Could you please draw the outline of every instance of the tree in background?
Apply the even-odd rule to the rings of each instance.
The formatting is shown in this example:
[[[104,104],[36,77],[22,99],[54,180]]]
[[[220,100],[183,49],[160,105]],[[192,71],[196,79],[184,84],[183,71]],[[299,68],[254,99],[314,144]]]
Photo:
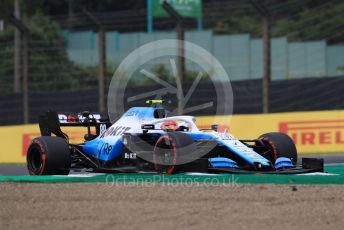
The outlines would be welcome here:
[[[76,64],[69,60],[66,49],[66,42],[63,36],[63,32],[58,24],[51,21],[40,12],[36,12],[32,17],[24,17],[23,21],[31,32],[29,44],[30,52],[29,67],[29,89],[35,91],[54,90],[77,89],[83,89],[91,87],[95,87],[97,80],[97,67],[87,67]],[[13,58],[14,51],[13,40],[13,36],[14,26],[7,26],[5,30],[0,33],[0,43],[2,48],[0,50],[0,92],[4,92],[8,93],[12,92],[12,83],[14,69]]]
[[[344,19],[343,15],[344,9],[344,2],[340,0],[328,0],[312,6],[307,4],[304,8],[297,13],[293,14],[290,14],[283,18],[277,20],[273,28],[273,36],[288,36],[288,39],[292,41],[319,40],[326,39],[330,43],[337,43],[344,42],[344,38],[343,34],[344,28]],[[311,3],[311,1],[307,1],[305,2]]]
[[[138,1],[134,0],[120,1],[104,0],[100,1],[86,0],[43,0],[25,1],[21,0],[23,20],[32,32],[30,60],[30,90],[40,90],[82,89],[97,86],[97,67],[78,65],[69,60],[67,52],[67,45],[63,36],[63,32],[59,24],[49,19],[48,15],[67,14],[71,12],[80,13],[84,7],[95,12],[105,12],[122,10],[141,9],[146,8],[146,1]],[[297,41],[325,39],[330,43],[339,43],[344,42],[344,19],[342,15],[344,10],[344,2],[340,0],[330,0],[326,1],[316,0],[264,0],[260,1],[254,0],[267,7],[271,14],[273,36],[288,36],[289,41]],[[226,34],[249,33],[254,37],[261,37],[261,18],[248,0],[236,0],[216,1],[204,0],[205,4],[218,1],[220,3],[216,10],[204,9],[204,22],[209,19],[205,16],[211,12],[216,16],[212,23],[207,25],[207,28],[214,29],[215,33]],[[12,92],[13,86],[13,40],[14,28],[7,24],[4,31],[0,33],[0,92]],[[13,0],[0,0],[0,19],[6,19],[13,10]],[[170,78],[164,66],[157,66],[152,71],[159,73],[166,78]],[[191,79],[192,73],[187,73],[186,79]],[[225,10],[226,6],[232,6],[231,11]],[[234,7],[242,3],[243,7]],[[109,70],[108,76],[112,75]]]
[[[272,32],[272,36],[287,36],[290,41],[295,41],[318,40],[325,39],[330,43],[339,43],[344,42],[344,38],[343,34],[344,28],[344,19],[343,15],[344,9],[344,1],[340,0],[330,0],[326,1],[314,0],[307,0],[303,1],[295,0],[263,0],[261,1],[253,0],[263,6],[269,11],[271,16]],[[254,37],[262,37],[262,28],[261,19],[252,5],[249,0],[240,2],[246,6],[236,9],[234,8],[230,13],[225,11],[220,10],[217,12],[219,20],[209,26],[214,28],[214,32],[220,34],[250,33]]]
[[[124,10],[129,10],[143,8],[147,5],[145,0],[127,0],[123,1],[113,0],[102,0],[98,1],[92,0],[32,0],[29,4],[25,4],[25,10],[28,14],[33,15],[39,8],[44,14],[49,15],[60,15],[67,14],[71,12],[76,13],[81,13],[83,10],[83,8],[90,9],[95,12],[104,12]]]

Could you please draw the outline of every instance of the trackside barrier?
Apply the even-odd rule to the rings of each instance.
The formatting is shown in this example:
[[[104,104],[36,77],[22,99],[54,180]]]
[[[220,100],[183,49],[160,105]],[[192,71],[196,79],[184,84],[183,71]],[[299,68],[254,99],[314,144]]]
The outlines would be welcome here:
[[[31,142],[35,137],[40,136],[40,132],[38,124],[32,125],[5,126],[0,127],[0,141],[1,145],[0,154],[0,163],[22,163],[26,162],[26,153],[27,149]],[[83,142],[84,134],[88,131],[83,127],[67,127],[62,130],[69,135],[70,143],[79,143]]]
[[[248,139],[257,138],[262,134],[269,132],[282,132],[287,134],[292,137],[297,146],[298,152],[302,154],[311,154],[340,153],[344,153],[344,110],[338,111],[304,112],[281,113],[249,115],[220,116],[215,118],[207,116],[197,118],[197,122],[198,126],[205,127],[209,125],[209,122],[218,123],[220,126],[220,130],[228,129],[230,133],[241,139]]]
[[[214,124],[218,124],[220,132],[228,131],[240,139],[252,139],[257,138],[262,134],[268,132],[282,132],[286,133],[292,137],[297,145],[298,152],[302,154],[310,154],[317,153],[321,154],[330,153],[339,153],[344,152],[344,110],[338,111],[304,112],[245,115],[221,116],[203,116],[197,117],[197,125],[202,128],[207,128]],[[0,127],[0,141],[1,145],[0,154],[0,163],[22,163],[26,161],[26,151],[31,141],[34,137],[39,136],[39,128],[37,124],[32,125],[8,126]],[[70,136],[70,142],[75,143],[82,142],[86,129],[81,127],[67,128],[62,129]]]

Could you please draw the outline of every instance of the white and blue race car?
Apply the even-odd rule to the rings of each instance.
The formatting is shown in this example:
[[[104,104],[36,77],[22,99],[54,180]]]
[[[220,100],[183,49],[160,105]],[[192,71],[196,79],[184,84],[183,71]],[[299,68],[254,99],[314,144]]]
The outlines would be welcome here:
[[[301,165],[297,165],[297,151],[293,140],[285,134],[275,132],[264,134],[255,139],[245,140],[240,140],[226,132],[217,132],[217,125],[213,125],[208,129],[200,129],[196,126],[194,116],[167,116],[167,112],[163,107],[160,100],[149,100],[150,107],[135,107],[131,108],[112,124],[109,119],[99,114],[93,114],[86,112],[77,115],[48,112],[39,119],[41,136],[34,139],[28,149],[27,156],[27,167],[30,175],[67,175],[72,170],[84,169],[94,172],[154,172],[167,174],[189,172],[216,173],[266,173],[293,174],[323,171],[323,159],[303,158]],[[61,130],[61,126],[86,126],[88,131],[84,138],[85,142],[78,144],[71,144],[67,135]],[[96,134],[91,134],[91,127],[96,127]]]

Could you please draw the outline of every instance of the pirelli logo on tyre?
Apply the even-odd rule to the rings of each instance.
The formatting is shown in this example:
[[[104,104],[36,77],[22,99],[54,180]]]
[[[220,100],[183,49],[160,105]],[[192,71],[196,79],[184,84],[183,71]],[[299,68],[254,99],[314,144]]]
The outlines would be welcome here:
[[[315,120],[297,121],[279,122],[279,131],[287,134],[292,137],[297,146],[302,150],[309,148],[314,149],[311,147],[319,147],[318,151],[323,151],[323,148],[327,146],[332,148],[336,146],[344,146],[344,119],[340,120]],[[341,151],[339,147],[337,151]],[[312,150],[317,152],[317,149]]]

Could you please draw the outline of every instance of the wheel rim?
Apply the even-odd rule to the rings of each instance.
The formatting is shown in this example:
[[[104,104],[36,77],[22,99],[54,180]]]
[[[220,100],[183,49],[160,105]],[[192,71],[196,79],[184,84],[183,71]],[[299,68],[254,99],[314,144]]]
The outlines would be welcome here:
[[[41,143],[34,141],[30,147],[29,148],[27,158],[27,164],[28,170],[31,175],[42,175],[44,171],[46,163],[46,156],[44,151],[42,148]]]
[[[28,156],[28,163],[29,171],[33,173],[33,174],[37,174],[38,173],[40,168],[41,168],[42,163],[42,159],[41,154],[38,148],[34,147],[30,149]]]
[[[172,139],[169,136],[165,135],[159,138],[154,148],[153,157],[153,161],[155,170],[160,173],[167,174],[172,174],[175,168],[177,154],[176,153],[176,148],[175,144]],[[160,162],[164,164],[159,164]],[[166,143],[170,143],[171,144],[166,144]]]
[[[269,158],[267,159],[271,161],[271,163],[275,164],[275,162],[277,158],[277,151],[275,146],[268,138],[263,137],[263,138],[259,139],[268,146],[269,146],[270,152],[268,156],[267,157]]]

